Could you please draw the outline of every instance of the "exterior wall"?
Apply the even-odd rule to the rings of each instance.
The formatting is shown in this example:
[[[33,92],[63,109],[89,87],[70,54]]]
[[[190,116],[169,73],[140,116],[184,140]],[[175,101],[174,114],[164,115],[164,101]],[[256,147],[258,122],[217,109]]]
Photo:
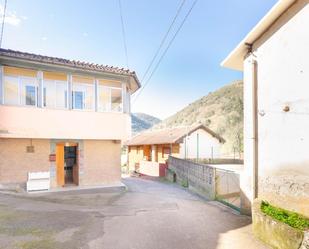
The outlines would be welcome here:
[[[186,138],[185,137],[183,143],[180,144],[180,157],[182,158],[186,158],[193,159],[198,157],[199,158],[212,158],[212,157],[216,158],[220,157],[220,151],[221,145],[219,141],[211,135],[204,130],[203,129],[199,129],[191,134]],[[187,152],[185,151],[187,146]]]
[[[129,146],[128,158],[129,170],[130,171],[134,171],[135,169],[135,164],[138,163],[143,160],[144,156],[143,150],[143,146]]]
[[[50,153],[50,145],[49,140],[39,139],[32,139],[32,143],[30,139],[16,139],[0,138],[0,182],[5,184],[10,183],[25,184],[27,180],[29,170],[30,171],[49,171],[50,164],[48,160],[48,156]],[[26,153],[26,146],[30,146],[31,142],[34,147],[34,153]]]
[[[131,127],[130,129],[131,118],[129,114],[121,113],[102,113],[86,111],[46,109],[33,107],[9,106],[0,105],[0,115],[1,119],[0,126],[0,137],[23,138],[55,138],[78,139],[102,139],[127,140],[130,135]]]
[[[56,144],[62,142],[73,142],[78,144],[78,151],[77,151],[79,175],[79,186],[92,185],[100,185],[120,182],[120,160],[121,146],[120,141],[116,142],[109,140],[60,140],[38,139],[26,139],[0,138],[0,184],[19,184],[24,186],[28,177],[28,172],[49,171],[51,172],[51,187],[53,188],[57,187],[57,169],[55,163],[49,161],[49,154],[55,154]],[[27,153],[25,148],[31,144],[34,146],[34,153]]]
[[[127,141],[131,136],[131,124],[129,95],[131,90],[129,86],[126,78],[119,79],[117,75],[111,76],[99,75],[95,73],[91,74],[85,74],[66,72],[67,68],[62,68],[40,71],[41,65],[31,65],[30,69],[13,64],[6,65],[1,58],[0,63],[0,137],[9,138],[26,138],[49,139],[61,138],[72,139],[93,139],[118,140]],[[36,88],[37,93],[35,106],[25,106],[22,102],[13,106],[5,104],[4,95],[4,76],[25,76],[34,78],[38,85]],[[67,91],[66,104],[66,108],[61,109],[57,109],[53,107],[44,107],[44,79],[49,80],[60,80],[66,82]],[[122,91],[122,111],[116,112],[109,110],[105,112],[101,112],[98,108],[99,104],[99,94],[98,85],[103,85],[107,87],[115,87]],[[83,78],[83,82],[90,83],[93,88],[92,99],[92,109],[79,110],[73,109],[72,105],[73,101],[72,96],[72,86],[78,78]]]
[[[171,146],[170,144],[166,144],[164,145],[157,145],[157,162],[162,163],[166,163],[170,154],[171,153],[165,153],[168,151],[164,151],[164,148],[169,148],[170,150],[172,146],[171,156],[178,156],[179,152],[179,146],[178,144],[174,144]]]
[[[82,185],[96,185],[116,183],[120,183],[121,174],[120,163],[121,146],[120,142],[97,140],[83,140],[83,160],[84,168],[83,166]]]
[[[178,157],[179,155],[179,144],[173,144],[172,146],[169,144],[164,145],[160,144],[162,145],[149,145],[133,146],[129,146],[128,159],[129,168],[130,172],[135,170],[135,165],[140,162],[144,160],[145,161],[149,161],[151,156],[149,155],[154,154],[152,157],[154,158],[153,162],[165,163],[168,158],[169,154],[165,153],[164,154],[163,148],[168,147],[168,148],[172,147],[172,151],[171,152],[172,156]],[[154,147],[155,149],[155,153],[152,153],[151,148]]]
[[[258,198],[267,200],[273,204],[287,209],[297,211],[309,217],[309,155],[308,151],[309,145],[309,120],[308,116],[309,112],[308,84],[309,80],[309,62],[308,58],[309,50],[309,33],[305,31],[309,22],[309,0],[302,0],[297,2],[275,22],[275,23],[253,46],[253,52],[257,65],[258,105]],[[245,115],[245,168],[248,176],[242,180],[242,187],[252,201],[253,184],[252,173],[254,164],[252,134],[253,115],[252,102],[252,88],[253,82],[251,62],[252,58],[248,57],[244,63],[244,87],[245,93],[244,97]],[[290,111],[284,111],[285,106],[289,107]]]

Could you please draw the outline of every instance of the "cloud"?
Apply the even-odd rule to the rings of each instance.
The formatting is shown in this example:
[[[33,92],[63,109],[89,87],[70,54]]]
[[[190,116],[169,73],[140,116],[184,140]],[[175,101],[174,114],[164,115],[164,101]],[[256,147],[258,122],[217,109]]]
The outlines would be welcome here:
[[[14,26],[17,26],[21,23],[22,19],[25,20],[28,18],[25,16],[21,17],[17,16],[16,12],[14,12],[6,10],[6,14],[4,23]],[[2,21],[4,10],[4,9],[3,5],[0,5],[0,17]]]
[[[87,37],[88,35],[87,31],[86,33],[85,31],[83,34],[84,37]]]
[[[45,36],[41,37],[41,40],[46,41],[48,38]]]

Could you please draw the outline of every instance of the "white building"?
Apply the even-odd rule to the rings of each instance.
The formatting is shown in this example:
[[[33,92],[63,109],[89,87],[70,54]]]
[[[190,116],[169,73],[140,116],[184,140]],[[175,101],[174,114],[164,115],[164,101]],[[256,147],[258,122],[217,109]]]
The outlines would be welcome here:
[[[250,32],[222,63],[223,66],[244,72],[244,149],[245,175],[241,180],[241,187],[246,196],[249,205],[242,208],[248,209],[255,198],[266,200],[275,205],[309,216],[309,124],[309,0],[280,0]]]

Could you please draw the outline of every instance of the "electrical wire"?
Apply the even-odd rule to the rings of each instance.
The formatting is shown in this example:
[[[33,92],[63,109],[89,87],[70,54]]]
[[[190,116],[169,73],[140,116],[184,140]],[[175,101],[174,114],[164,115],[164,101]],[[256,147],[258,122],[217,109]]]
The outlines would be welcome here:
[[[5,0],[3,14],[2,24],[1,31],[0,44],[0,48],[2,48],[2,43],[4,31],[4,26],[6,13],[7,1],[8,0]]]
[[[120,17],[121,21],[122,33],[124,49],[125,55],[126,65],[129,70],[129,66],[128,53],[126,39],[126,35],[125,31],[124,22],[122,10],[121,0],[118,0],[119,6]]]
[[[170,47],[178,34],[183,26],[185,22],[191,13],[198,0],[195,0],[192,4],[186,15],[182,21],[180,25],[172,38],[168,44],[166,48],[162,54],[154,68],[149,77],[141,89],[138,93],[133,101],[133,105],[135,103],[137,99],[148,84],[150,81],[152,77],[158,68],[160,64],[167,52]]]
[[[166,40],[177,18],[180,13],[183,6],[186,0],[183,0],[180,5],[170,25],[161,42],[153,57],[144,74],[141,80],[141,82],[143,82],[145,78],[152,66],[158,55]]]

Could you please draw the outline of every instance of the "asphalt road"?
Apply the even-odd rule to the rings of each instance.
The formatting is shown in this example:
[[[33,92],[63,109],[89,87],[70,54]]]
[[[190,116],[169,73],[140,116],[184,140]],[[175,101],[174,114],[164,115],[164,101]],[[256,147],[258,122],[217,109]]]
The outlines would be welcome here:
[[[80,248],[117,249],[196,249],[201,248],[205,249],[230,248],[245,249],[266,248],[252,236],[250,217],[240,215],[218,203],[206,201],[176,185],[147,179],[135,178],[127,178],[122,180],[128,187],[127,191],[119,191],[103,189],[84,190],[69,192],[60,192],[40,194],[22,194],[18,195],[0,194],[0,248],[24,248],[55,249],[59,248],[72,249]]]

